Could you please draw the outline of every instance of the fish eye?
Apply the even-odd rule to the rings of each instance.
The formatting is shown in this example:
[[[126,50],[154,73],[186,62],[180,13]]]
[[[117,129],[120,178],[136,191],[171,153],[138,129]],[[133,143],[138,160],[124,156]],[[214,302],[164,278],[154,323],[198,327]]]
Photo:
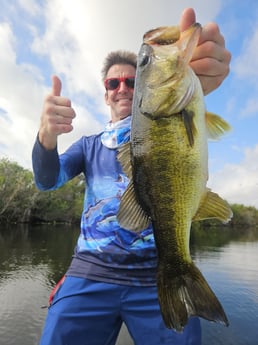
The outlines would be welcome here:
[[[148,64],[150,59],[151,58],[147,55],[144,55],[140,63],[140,67],[142,67]]]

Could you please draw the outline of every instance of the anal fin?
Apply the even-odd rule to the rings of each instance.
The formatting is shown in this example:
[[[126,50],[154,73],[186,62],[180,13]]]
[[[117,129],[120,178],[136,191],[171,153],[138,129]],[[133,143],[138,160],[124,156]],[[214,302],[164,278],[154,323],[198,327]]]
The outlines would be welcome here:
[[[211,218],[216,218],[220,220],[224,223],[225,223],[229,222],[233,215],[232,211],[228,203],[224,200],[217,194],[213,192],[209,189],[207,187],[207,192],[202,199],[199,208],[196,213],[192,220],[194,221],[206,219]]]

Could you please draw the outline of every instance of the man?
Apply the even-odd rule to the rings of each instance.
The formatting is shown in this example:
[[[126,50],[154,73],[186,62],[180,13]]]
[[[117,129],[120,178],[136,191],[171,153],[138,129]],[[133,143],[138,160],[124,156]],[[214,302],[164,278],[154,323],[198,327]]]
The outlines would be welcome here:
[[[111,120],[102,133],[88,137],[83,137],[72,145],[65,153],[59,156],[57,150],[57,136],[72,131],[72,121],[75,116],[70,100],[61,96],[61,83],[57,76],[53,77],[52,92],[46,99],[44,104],[39,132],[33,151],[33,167],[37,186],[43,190],[56,189],[81,172],[85,174],[87,186],[81,224],[81,233],[79,237],[72,262],[65,276],[53,295],[40,345],[95,345],[114,345],[123,321],[126,325],[136,345],[174,344],[179,345],[188,344],[201,345],[200,320],[192,317],[181,334],[165,328],[159,309],[155,277],[156,271],[156,250],[151,226],[141,232],[140,236],[121,228],[116,219],[120,198],[127,186],[128,180],[116,158],[116,148],[129,140],[134,81],[136,69],[136,57],[133,53],[117,51],[109,54],[104,63],[102,73],[105,89],[105,101],[111,112]],[[224,48],[224,39],[215,24],[210,24],[203,28],[199,44],[194,53],[191,66],[199,77],[205,94],[219,86],[229,72],[230,53]],[[191,9],[186,9],[182,14],[180,28],[184,30],[195,21],[195,12]]]

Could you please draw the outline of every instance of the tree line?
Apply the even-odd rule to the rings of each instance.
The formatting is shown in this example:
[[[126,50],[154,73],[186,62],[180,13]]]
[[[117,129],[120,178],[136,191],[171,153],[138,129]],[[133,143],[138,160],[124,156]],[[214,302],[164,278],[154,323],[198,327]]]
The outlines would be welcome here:
[[[4,158],[0,160],[0,224],[8,223],[41,223],[48,222],[52,223],[56,222],[75,223],[80,221],[83,204],[85,184],[83,175],[79,175],[60,188],[54,191],[47,191],[43,192],[38,190],[35,185],[34,180],[33,173],[29,170],[22,167],[17,163]],[[228,226],[253,227],[257,227],[258,221],[258,211],[255,207],[236,204],[231,205],[234,216]],[[206,220],[205,221],[196,223],[194,227],[207,226],[212,226],[220,224],[217,220]]]
[[[0,159],[0,223],[32,223],[59,222],[74,223],[80,220],[84,194],[84,182],[82,174],[67,183],[62,187],[55,191],[39,191],[35,186],[33,173],[29,170],[22,167],[15,162],[5,159]]]

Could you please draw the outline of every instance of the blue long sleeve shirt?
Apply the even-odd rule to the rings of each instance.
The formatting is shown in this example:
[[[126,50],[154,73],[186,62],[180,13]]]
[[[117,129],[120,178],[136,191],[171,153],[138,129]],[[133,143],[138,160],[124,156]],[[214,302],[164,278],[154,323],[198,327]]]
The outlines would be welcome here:
[[[86,183],[84,203],[81,219],[81,229],[71,264],[66,275],[81,277],[104,282],[112,282],[126,285],[151,286],[156,284],[156,271],[157,263],[155,243],[151,226],[139,233],[135,233],[120,227],[116,217],[121,197],[129,182],[116,158],[117,150],[108,148],[101,143],[101,134],[90,136],[85,136],[76,142],[64,153],[59,155],[56,149],[46,151],[37,138],[33,149],[32,156],[33,167],[36,185],[41,190],[52,190],[56,189],[80,173],[84,173]]]

